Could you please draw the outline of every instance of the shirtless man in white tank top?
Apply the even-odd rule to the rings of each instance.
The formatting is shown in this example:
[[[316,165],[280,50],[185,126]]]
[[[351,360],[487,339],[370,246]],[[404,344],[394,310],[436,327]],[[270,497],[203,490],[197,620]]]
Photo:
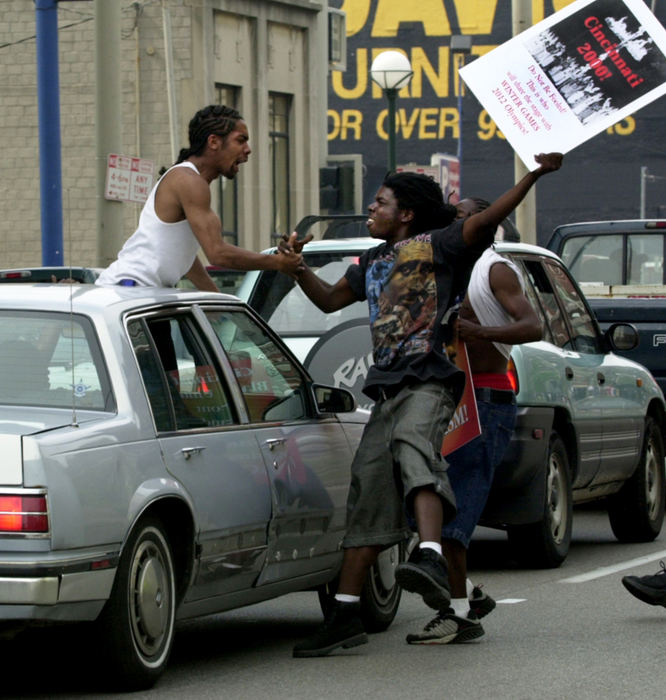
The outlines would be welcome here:
[[[267,255],[246,250],[223,241],[221,220],[211,207],[210,183],[220,176],[233,179],[251,152],[247,125],[239,113],[228,107],[213,104],[197,112],[189,124],[190,148],[181,150],[177,163],[164,174],[154,187],[142,211],[137,229],[124,245],[115,261],[99,277],[97,283],[102,285],[115,284],[130,286],[174,286],[184,275],[199,289],[218,292],[218,288],[208,274],[197,253],[201,247],[211,265],[240,270],[275,269],[292,276],[302,269],[302,256],[286,250],[274,255]]]

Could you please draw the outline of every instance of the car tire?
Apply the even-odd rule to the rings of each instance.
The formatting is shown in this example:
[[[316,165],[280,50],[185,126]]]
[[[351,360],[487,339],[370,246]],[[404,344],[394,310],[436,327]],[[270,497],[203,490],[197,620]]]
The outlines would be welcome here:
[[[660,429],[652,417],[648,416],[645,422],[645,431],[640,460],[634,473],[624,484],[620,491],[608,499],[608,514],[613,533],[620,542],[648,542],[654,540],[660,532],[664,521],[665,489],[664,456],[664,445]]]
[[[162,524],[158,518],[145,517],[136,525],[124,547],[110,596],[98,620],[98,630],[104,649],[102,660],[114,685],[125,690],[137,690],[152,687],[166,667],[174,639],[176,599],[174,564],[170,546]]]
[[[537,568],[554,568],[560,566],[568,554],[571,538],[573,518],[573,500],[569,461],[565,445],[557,433],[553,431],[550,437],[548,453],[545,468],[545,496],[543,506],[543,517],[539,522],[508,527],[509,542],[514,554],[520,563]]]
[[[400,563],[406,561],[407,555],[407,542],[397,544],[381,552],[376,562],[371,568],[361,593],[361,616],[366,632],[373,633],[385,631],[391,624],[397,613],[401,597],[402,590],[395,580],[395,568]],[[338,578],[318,589],[320,605],[325,616],[337,589]]]

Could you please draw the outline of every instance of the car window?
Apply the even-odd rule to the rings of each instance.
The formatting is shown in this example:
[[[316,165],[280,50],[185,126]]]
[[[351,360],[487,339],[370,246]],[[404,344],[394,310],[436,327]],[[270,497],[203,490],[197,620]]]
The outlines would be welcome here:
[[[235,418],[225,385],[194,323],[187,313],[168,317],[163,316],[131,321],[128,325],[128,330],[150,403],[157,429],[161,431],[219,427],[235,423]]]
[[[611,285],[623,284],[623,234],[607,235],[576,236],[566,240],[561,255],[563,261],[575,279],[580,283],[597,283]]]
[[[539,303],[535,286],[536,283],[529,269],[525,264],[526,261],[517,257],[507,255],[520,269],[523,277],[525,294],[542,323],[543,329],[543,340],[553,343],[553,336],[548,322],[543,323],[544,311]]]
[[[279,334],[293,334],[320,335],[344,322],[361,318],[367,318],[367,305],[363,302],[356,302],[335,312],[327,314],[318,309],[306,296],[291,278],[274,271],[263,271],[259,276],[257,285],[249,302],[264,320]],[[310,253],[304,251],[304,260],[318,277],[331,284],[335,283],[342,277],[350,265],[358,261],[358,255],[342,251],[334,251]]]
[[[627,278],[626,283],[631,285],[642,284],[663,284],[664,237],[656,235],[630,234],[627,238]]]
[[[251,422],[303,419],[307,414],[306,407],[305,380],[299,369],[265,330],[246,314],[240,311],[208,311],[207,316],[228,357],[236,376],[247,407]]]
[[[83,408],[109,411],[115,408],[99,345],[90,321],[84,317],[72,314],[1,311],[0,316],[0,403],[68,408]]]
[[[532,260],[524,259],[523,262],[531,284],[536,293],[542,313],[541,317],[545,318],[547,331],[549,332],[551,342],[558,347],[565,349],[573,349],[572,341],[554,292],[552,284],[542,265],[540,260]]]
[[[572,330],[573,349],[585,353],[598,353],[599,349],[598,333],[593,318],[587,309],[583,300],[566,271],[557,261],[544,261],[544,266],[548,271],[553,282],[553,287],[565,311],[565,316]]]

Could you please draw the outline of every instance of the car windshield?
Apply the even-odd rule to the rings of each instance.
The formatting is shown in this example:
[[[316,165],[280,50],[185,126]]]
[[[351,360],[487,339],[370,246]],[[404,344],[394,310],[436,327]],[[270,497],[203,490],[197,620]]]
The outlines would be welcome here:
[[[319,335],[347,321],[360,318],[367,318],[367,305],[363,302],[356,302],[338,311],[328,314],[321,311],[308,299],[293,279],[271,270],[260,274],[259,282],[249,303],[278,334],[296,334]],[[304,251],[304,260],[317,276],[332,285],[341,278],[349,266],[358,261],[358,254],[342,251],[334,251],[310,253]]]
[[[86,318],[69,314],[8,311],[0,310],[0,404],[24,405],[69,408],[86,408],[96,410],[111,410],[111,394],[101,358],[101,354],[91,324]]]

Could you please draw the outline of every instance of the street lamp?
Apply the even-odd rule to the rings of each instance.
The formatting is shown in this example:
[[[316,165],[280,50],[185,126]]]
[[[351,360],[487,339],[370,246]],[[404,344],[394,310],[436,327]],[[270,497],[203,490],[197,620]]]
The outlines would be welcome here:
[[[452,35],[450,42],[450,50],[452,55],[456,61],[456,67],[458,70],[465,65],[465,57],[471,53],[472,43],[472,37],[469,35]],[[462,191],[462,154],[463,106],[463,83],[458,72],[458,78],[457,82],[458,92],[457,96],[459,129],[458,140],[457,155],[459,167],[459,187]]]
[[[378,54],[373,61],[370,70],[371,79],[383,90],[388,102],[388,154],[389,170],[394,171],[396,167],[396,146],[395,142],[396,130],[395,126],[396,98],[398,90],[408,84],[413,74],[409,59],[399,51],[389,50]]]

